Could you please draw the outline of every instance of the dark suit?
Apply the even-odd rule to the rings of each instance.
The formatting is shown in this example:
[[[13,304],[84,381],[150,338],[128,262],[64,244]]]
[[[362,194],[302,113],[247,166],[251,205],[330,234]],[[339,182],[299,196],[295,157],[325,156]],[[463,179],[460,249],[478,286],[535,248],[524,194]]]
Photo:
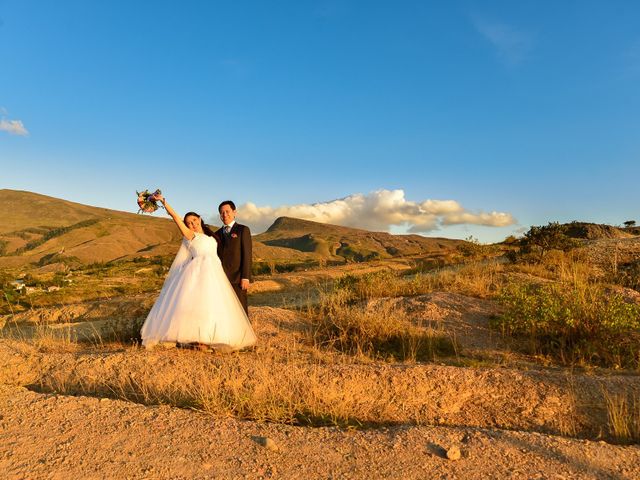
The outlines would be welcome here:
[[[228,235],[224,231],[224,227],[216,231],[216,239],[218,242],[218,255],[221,260],[223,268],[242,305],[248,314],[248,308],[247,291],[241,289],[241,280],[246,279],[251,280],[252,260],[252,241],[249,227],[236,223],[235,222]]]

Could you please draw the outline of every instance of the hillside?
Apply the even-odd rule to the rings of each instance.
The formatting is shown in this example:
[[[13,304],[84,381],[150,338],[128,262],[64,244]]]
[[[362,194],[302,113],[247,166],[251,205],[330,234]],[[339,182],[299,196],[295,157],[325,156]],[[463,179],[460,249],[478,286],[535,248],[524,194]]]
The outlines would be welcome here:
[[[2,189],[0,193],[0,267],[21,267],[28,264],[40,266],[57,263],[72,265],[109,261],[121,258],[174,254],[180,240],[179,235],[174,225],[166,218],[153,217],[90,206],[29,192]]]
[[[270,247],[276,247],[296,252],[303,252],[318,257],[362,261],[403,256],[444,254],[456,249],[464,241],[441,238],[430,238],[417,235],[395,235],[384,232],[376,232],[321,223],[287,217],[279,217],[267,231],[255,237],[258,242]]]

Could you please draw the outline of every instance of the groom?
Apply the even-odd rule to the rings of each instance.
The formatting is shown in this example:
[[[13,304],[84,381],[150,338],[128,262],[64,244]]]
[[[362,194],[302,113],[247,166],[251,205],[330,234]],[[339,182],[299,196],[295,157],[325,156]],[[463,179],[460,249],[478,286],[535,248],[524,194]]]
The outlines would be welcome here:
[[[245,311],[248,315],[247,291],[251,280],[252,260],[252,242],[249,227],[236,223],[236,207],[233,201],[227,200],[221,203],[218,208],[223,227],[216,231],[216,235],[219,240],[217,253],[221,260],[223,268],[233,288]]]

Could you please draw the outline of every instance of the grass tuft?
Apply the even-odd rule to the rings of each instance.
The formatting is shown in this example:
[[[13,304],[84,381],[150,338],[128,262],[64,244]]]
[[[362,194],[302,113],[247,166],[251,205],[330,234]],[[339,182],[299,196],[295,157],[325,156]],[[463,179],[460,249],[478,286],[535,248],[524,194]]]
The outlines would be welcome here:
[[[318,348],[331,348],[348,354],[389,361],[432,361],[439,357],[457,355],[458,347],[454,339],[432,325],[416,324],[403,310],[386,305],[369,308],[365,302],[353,303],[352,292],[339,285],[331,291],[320,294],[320,305],[311,309],[310,335],[313,345]]]
[[[615,441],[622,443],[636,443],[640,442],[640,399],[636,397],[632,398],[625,393],[613,394],[604,392],[607,410],[609,434]]]

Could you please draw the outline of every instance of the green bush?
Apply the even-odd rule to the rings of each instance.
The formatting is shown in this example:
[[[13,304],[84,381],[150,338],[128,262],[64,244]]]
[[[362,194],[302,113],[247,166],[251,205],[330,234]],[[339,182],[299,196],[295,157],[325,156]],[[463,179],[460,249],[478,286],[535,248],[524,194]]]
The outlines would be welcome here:
[[[604,285],[589,283],[582,284],[510,285],[504,289],[499,298],[506,309],[501,316],[492,320],[492,326],[502,331],[504,335],[528,338],[530,352],[548,354],[564,363],[586,363],[610,367],[640,369],[640,305],[626,302],[619,294],[612,294]]]
[[[568,251],[579,246],[581,243],[567,235],[567,226],[559,224],[558,222],[550,222],[545,226],[532,226],[524,235],[520,242],[521,246],[521,253],[528,257],[541,261],[547,252],[553,250],[557,250]]]

